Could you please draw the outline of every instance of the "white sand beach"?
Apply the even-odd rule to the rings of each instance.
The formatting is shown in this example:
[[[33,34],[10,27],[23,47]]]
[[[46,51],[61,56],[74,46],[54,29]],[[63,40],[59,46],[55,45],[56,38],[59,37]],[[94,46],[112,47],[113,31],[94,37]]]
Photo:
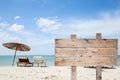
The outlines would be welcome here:
[[[39,67],[0,67],[0,80],[71,80],[71,67],[61,67],[51,66],[49,67],[41,67],[43,68]],[[96,80],[96,69],[92,68],[77,67],[77,80]],[[120,80],[120,68],[117,67],[116,69],[102,69],[102,80]]]

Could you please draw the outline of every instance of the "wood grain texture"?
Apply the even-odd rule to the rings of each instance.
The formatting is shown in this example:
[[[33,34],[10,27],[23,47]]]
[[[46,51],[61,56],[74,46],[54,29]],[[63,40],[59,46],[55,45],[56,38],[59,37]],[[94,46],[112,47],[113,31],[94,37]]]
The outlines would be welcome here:
[[[117,65],[117,60],[116,56],[117,57],[118,41],[117,39],[101,39],[101,34],[98,34],[96,37],[96,39],[76,39],[76,36],[74,35],[71,36],[71,39],[55,39],[55,65],[62,66],[93,66],[91,65],[98,66],[112,66]]]
[[[55,64],[59,66],[72,66],[70,65],[75,66],[113,66],[117,64],[116,61],[116,60],[114,56],[108,57],[101,57],[95,56],[91,57],[87,56],[85,57],[77,57],[70,56],[66,57],[56,57],[56,59]]]
[[[117,48],[117,39],[103,39],[99,40],[93,39],[56,39],[55,42],[55,47],[58,48],[76,48],[74,47],[78,48],[76,47],[83,48],[89,47],[94,48]]]
[[[56,55],[66,55],[70,56],[75,55],[86,56],[90,56],[94,55],[99,56],[117,56],[116,52],[117,54],[117,49],[115,48],[55,48],[55,51]]]

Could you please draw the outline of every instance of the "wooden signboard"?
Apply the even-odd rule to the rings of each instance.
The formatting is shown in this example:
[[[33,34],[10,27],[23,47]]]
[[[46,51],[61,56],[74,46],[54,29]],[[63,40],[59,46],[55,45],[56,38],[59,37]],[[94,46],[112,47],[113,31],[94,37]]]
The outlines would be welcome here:
[[[55,39],[55,65],[60,66],[112,66],[117,65],[117,57],[116,59],[117,55],[118,41],[117,39],[103,39],[101,38],[101,34],[99,33],[97,34],[96,35],[96,39],[78,39],[77,40],[76,35],[71,35],[71,39]]]

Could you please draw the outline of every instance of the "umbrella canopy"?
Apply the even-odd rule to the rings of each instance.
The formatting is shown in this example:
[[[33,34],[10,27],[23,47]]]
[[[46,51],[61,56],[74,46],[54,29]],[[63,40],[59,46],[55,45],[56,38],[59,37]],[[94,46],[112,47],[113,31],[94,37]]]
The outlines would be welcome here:
[[[14,64],[15,59],[16,55],[16,52],[19,51],[29,51],[30,49],[30,47],[24,44],[11,42],[9,43],[3,43],[3,46],[9,49],[15,50],[14,59],[13,57],[13,62],[12,67]]]

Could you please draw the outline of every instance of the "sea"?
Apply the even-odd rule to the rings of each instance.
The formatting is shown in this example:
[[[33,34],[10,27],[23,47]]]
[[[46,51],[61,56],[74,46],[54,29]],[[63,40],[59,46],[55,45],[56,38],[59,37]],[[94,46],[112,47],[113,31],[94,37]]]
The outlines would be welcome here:
[[[16,64],[18,61],[18,57],[28,57],[30,62],[33,62],[33,57],[36,56],[43,56],[48,67],[49,66],[54,66],[54,60],[55,62],[54,55],[17,55],[15,59],[14,66],[18,65]],[[3,66],[12,66],[13,60],[13,56],[11,55],[4,55],[0,56],[0,67]]]
[[[16,66],[17,61],[18,63],[18,57],[28,57],[30,62],[33,62],[33,57],[36,56],[43,56],[46,62],[47,66],[54,66],[55,64],[54,65],[55,61],[55,56],[53,55],[17,55],[15,59],[14,67],[15,66]],[[0,67],[8,66],[12,66],[13,58],[13,56],[11,55],[4,55],[0,56]],[[118,55],[117,58],[117,66],[120,67],[120,55]]]

